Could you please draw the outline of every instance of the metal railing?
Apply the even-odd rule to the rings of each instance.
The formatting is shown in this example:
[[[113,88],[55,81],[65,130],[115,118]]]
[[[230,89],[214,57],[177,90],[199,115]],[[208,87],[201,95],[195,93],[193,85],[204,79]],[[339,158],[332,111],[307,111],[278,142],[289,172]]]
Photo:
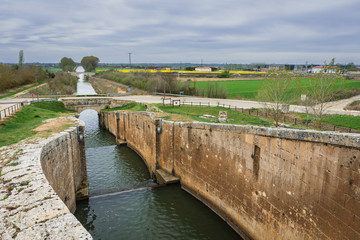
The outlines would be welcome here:
[[[15,112],[20,109],[29,102],[19,102],[21,103],[17,103],[6,108],[0,110],[0,120],[6,117],[11,115]]]

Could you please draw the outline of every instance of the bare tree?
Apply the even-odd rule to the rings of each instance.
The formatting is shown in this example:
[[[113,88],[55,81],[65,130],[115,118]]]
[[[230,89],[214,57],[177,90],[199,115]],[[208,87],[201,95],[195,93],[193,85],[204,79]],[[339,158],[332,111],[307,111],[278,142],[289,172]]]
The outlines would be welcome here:
[[[168,88],[168,90],[171,94],[175,89],[176,91],[177,83],[176,77],[173,73],[167,72],[163,72],[165,73],[160,73],[161,78],[163,82],[164,93],[165,91],[166,93],[166,88]]]
[[[307,100],[311,109],[311,113],[313,114],[313,118],[315,119],[317,124],[317,128],[320,128],[321,122],[323,118],[325,111],[329,107],[328,102],[332,101],[334,96],[334,92],[344,87],[344,78],[340,74],[329,71],[327,72],[314,73],[308,76],[308,80],[309,84],[308,88],[306,88]]]
[[[265,106],[271,109],[273,114],[273,119],[276,126],[279,126],[279,122],[284,113],[290,109],[288,104],[295,100],[295,98],[299,95],[297,89],[299,80],[298,76],[294,73],[289,71],[281,70],[277,70],[268,72],[262,86],[261,87],[258,92],[258,99],[264,102]]]

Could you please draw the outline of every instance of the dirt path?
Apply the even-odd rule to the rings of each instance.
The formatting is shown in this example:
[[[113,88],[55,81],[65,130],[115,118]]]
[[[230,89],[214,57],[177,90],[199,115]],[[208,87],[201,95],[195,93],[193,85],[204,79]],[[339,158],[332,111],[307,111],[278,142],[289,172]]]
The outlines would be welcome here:
[[[45,83],[41,84],[37,86],[33,87],[18,93],[12,96],[12,98],[15,98],[22,95],[27,93],[33,89],[38,88],[36,87],[41,87],[47,84],[48,83]]]
[[[353,102],[357,100],[360,100],[360,95],[359,95],[346,99],[339,100],[337,101],[330,102],[326,105],[328,106],[327,109],[337,111],[343,111],[346,106]]]

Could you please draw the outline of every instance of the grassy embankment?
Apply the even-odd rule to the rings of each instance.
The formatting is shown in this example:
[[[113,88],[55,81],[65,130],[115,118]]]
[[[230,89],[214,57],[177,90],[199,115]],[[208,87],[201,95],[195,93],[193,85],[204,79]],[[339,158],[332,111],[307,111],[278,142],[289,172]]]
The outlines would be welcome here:
[[[37,94],[42,95],[50,95],[52,89],[54,94],[58,93],[59,91],[62,95],[63,94],[71,95],[75,93],[77,89],[78,78],[67,73],[57,73],[54,78],[50,79],[49,80],[47,84],[43,86],[38,88],[34,88],[29,91],[29,94],[33,94],[36,96]]]
[[[37,83],[25,86],[26,87],[19,87],[15,89],[8,91],[2,95],[1,94],[0,99],[7,98],[11,97],[19,93],[36,87],[37,86],[38,86],[46,82],[44,81]]]
[[[272,124],[268,121],[255,116],[220,107],[211,107],[189,106],[173,107],[165,106],[165,107],[160,104],[154,104],[148,106],[156,112],[156,116],[167,120],[180,121],[184,121],[188,122],[191,121],[210,122],[217,123],[219,122],[217,118],[219,111],[227,111],[228,121],[229,124],[235,124],[244,125],[248,124],[253,125],[265,125]],[[131,103],[122,107],[102,110],[105,111],[146,111],[144,104],[140,103]],[[215,118],[207,118],[201,117],[204,115],[211,115]],[[162,112],[155,110],[160,109]]]
[[[360,130],[360,117],[358,116],[337,115],[336,115],[325,115],[322,120],[322,123],[329,124],[341,127],[349,128],[353,129]],[[292,113],[298,116],[305,122],[306,120],[311,121],[312,121],[313,117],[310,113],[308,116],[304,113]]]
[[[250,125],[271,125],[273,121],[270,119],[262,118],[252,115],[225,108],[219,107],[192,106],[170,107],[163,107],[162,104],[154,104],[149,106],[155,106],[162,111],[156,113],[156,117],[162,118],[168,120],[189,122],[189,121],[212,122],[217,123],[218,121],[217,117],[220,111],[227,111],[229,124]],[[350,128],[360,130],[360,118],[356,116],[332,115],[324,116],[323,123],[335,125],[336,126]],[[122,107],[103,110],[104,111],[145,111],[146,109],[143,103],[131,103]],[[307,116],[303,113],[289,113],[299,117],[304,122],[302,126],[296,125],[297,128],[306,128],[305,123]],[[211,115],[216,117],[214,118],[203,118],[202,115]],[[307,119],[311,121],[312,117],[310,114]]]
[[[0,147],[16,143],[26,138],[33,136],[37,133],[34,129],[43,123],[41,122],[47,119],[74,114],[76,112],[65,109],[63,103],[59,102],[40,102],[25,106],[19,111],[11,118],[0,124]]]

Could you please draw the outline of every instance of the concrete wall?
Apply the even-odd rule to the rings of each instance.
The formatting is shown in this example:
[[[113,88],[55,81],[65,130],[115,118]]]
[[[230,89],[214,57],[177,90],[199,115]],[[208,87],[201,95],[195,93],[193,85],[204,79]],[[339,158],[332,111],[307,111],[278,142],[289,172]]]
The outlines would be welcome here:
[[[155,168],[161,168],[181,178],[181,184],[183,188],[206,204],[225,220],[242,236],[255,239],[360,239],[360,134],[343,134],[331,132],[321,132],[306,130],[292,130],[244,126],[198,123],[183,123],[162,121],[162,133],[155,132],[159,122],[153,119],[151,114],[143,113],[120,113],[117,121],[116,113],[101,113],[101,124],[139,153],[153,172]]]
[[[93,239],[72,213],[76,207],[75,203],[76,199],[87,197],[88,193],[84,142],[77,139],[77,127],[70,127],[69,129],[45,139],[37,138],[30,138],[13,145],[0,148],[1,173],[0,178],[0,239],[7,239]],[[84,124],[75,118],[71,118],[80,126],[80,132],[84,134]]]

